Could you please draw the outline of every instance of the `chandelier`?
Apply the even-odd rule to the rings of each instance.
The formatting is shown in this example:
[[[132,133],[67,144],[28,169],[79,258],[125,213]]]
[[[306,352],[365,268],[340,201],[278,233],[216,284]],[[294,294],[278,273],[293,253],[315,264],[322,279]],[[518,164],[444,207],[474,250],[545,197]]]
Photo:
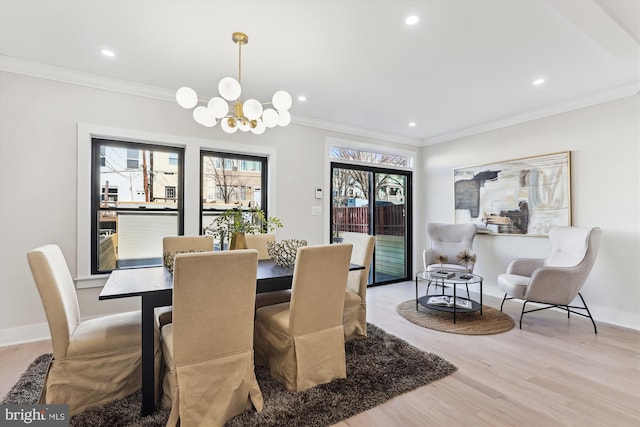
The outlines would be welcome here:
[[[222,129],[228,133],[235,133],[238,129],[242,131],[250,131],[255,134],[261,134],[268,128],[272,128],[276,126],[287,126],[291,120],[291,116],[288,110],[292,104],[292,99],[289,93],[283,90],[277,91],[273,96],[271,102],[262,103],[254,99],[241,100],[241,49],[243,45],[248,43],[248,35],[236,31],[232,36],[233,42],[237,44],[239,53],[238,66],[238,79],[231,77],[226,77],[219,81],[218,89],[220,96],[211,98],[206,105],[200,105],[197,93],[190,87],[182,87],[176,91],[176,99],[179,105],[186,109],[193,109],[193,117],[196,122],[207,127],[213,127],[219,122]],[[269,105],[274,108],[264,108],[263,105]]]

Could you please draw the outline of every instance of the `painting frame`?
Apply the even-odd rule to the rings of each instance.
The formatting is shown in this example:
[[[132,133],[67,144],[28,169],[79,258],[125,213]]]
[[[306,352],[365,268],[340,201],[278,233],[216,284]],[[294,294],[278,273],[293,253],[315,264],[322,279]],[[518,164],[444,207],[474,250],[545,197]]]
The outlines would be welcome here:
[[[455,223],[475,223],[479,232],[494,235],[512,235],[542,237],[547,236],[550,229],[556,226],[572,226],[571,193],[571,151],[563,151],[554,153],[501,161],[475,166],[454,169],[454,211]]]

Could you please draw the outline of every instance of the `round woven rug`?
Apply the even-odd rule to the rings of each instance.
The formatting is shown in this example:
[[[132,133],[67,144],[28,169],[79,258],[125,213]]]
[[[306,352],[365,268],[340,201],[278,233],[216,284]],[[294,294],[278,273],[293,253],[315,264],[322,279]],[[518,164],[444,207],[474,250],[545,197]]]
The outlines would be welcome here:
[[[488,335],[500,333],[511,330],[515,324],[512,318],[508,315],[496,309],[484,305],[482,315],[479,311],[470,313],[456,313],[456,324],[453,323],[453,313],[434,310],[419,305],[419,310],[416,310],[416,301],[413,299],[403,302],[397,306],[396,310],[402,317],[415,324],[426,328],[444,332],[468,335]]]

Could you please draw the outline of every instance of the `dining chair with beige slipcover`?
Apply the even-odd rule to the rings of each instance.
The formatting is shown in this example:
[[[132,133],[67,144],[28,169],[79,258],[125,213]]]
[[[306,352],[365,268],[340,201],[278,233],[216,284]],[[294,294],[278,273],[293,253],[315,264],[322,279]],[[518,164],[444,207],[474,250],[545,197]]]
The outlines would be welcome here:
[[[127,396],[140,389],[142,377],[141,366],[141,312],[136,311],[103,316],[82,321],[75,286],[60,246],[49,244],[33,249],[27,253],[28,262],[45,310],[53,346],[53,358],[48,368],[39,400],[39,404],[69,404],[69,415],[75,415],[90,407],[107,403]],[[156,334],[156,367],[160,367],[161,358],[159,338]]]
[[[214,245],[214,240],[212,236],[167,236],[163,238],[163,266],[169,269],[173,269],[174,256],[179,253],[200,252],[204,252],[213,251]],[[172,306],[156,308],[155,312],[157,324],[159,329],[172,321]]]
[[[342,232],[343,243],[351,243],[353,246],[351,257],[351,263],[365,266],[364,270],[358,270],[350,271],[348,275],[344,306],[343,321],[345,342],[354,339],[366,338],[367,334],[366,313],[366,293],[369,275],[375,244],[375,237],[364,233]]]
[[[254,329],[253,321],[257,268],[257,250],[240,250],[176,254],[174,268],[173,307],[173,322],[164,326],[161,331],[165,371],[162,384],[163,390],[162,406],[171,408],[167,427],[179,424],[183,426],[221,426],[230,418],[254,407],[260,412],[263,407],[263,397],[256,379],[254,369],[253,335]]]
[[[245,234],[246,245],[248,249],[256,249],[258,252],[258,260],[263,260],[270,259],[267,249],[267,242],[275,242],[275,234],[269,233],[257,233],[255,234]]]
[[[442,270],[451,272],[472,273],[476,262],[470,263],[468,267],[456,262],[458,255],[463,251],[473,252],[473,243],[477,229],[476,225],[471,223],[456,224],[438,223],[429,223],[427,226],[427,232],[430,242],[430,247],[423,252],[423,260],[424,270],[429,272]],[[443,263],[438,263],[435,258],[439,255],[444,255],[447,261]],[[438,286],[443,286],[437,281],[432,284]],[[467,297],[469,297],[469,291],[467,285]],[[431,283],[429,282],[427,288],[427,293]]]
[[[267,250],[267,242],[275,242],[275,234],[269,233],[258,233],[256,234],[246,234],[245,237],[247,248],[252,249],[256,249],[258,252],[258,260],[266,260],[271,259]],[[256,294],[256,309],[261,307],[290,301],[291,293],[290,289],[281,290]]]
[[[523,304],[520,319],[521,329],[523,314],[553,308],[559,308],[567,311],[567,316],[573,313],[590,319],[597,335],[596,324],[580,292],[594,264],[598,250],[601,234],[600,227],[584,228],[568,226],[560,226],[550,229],[548,236],[551,247],[549,256],[544,259],[518,258],[511,261],[505,274],[499,274],[497,281],[497,287],[505,293],[501,306],[501,311],[506,300],[515,299],[523,300]],[[525,310],[526,303],[538,303],[546,305],[541,308]],[[570,305],[577,296],[582,302],[582,306]],[[576,312],[576,308],[585,312]]]
[[[320,384],[327,383],[335,379],[346,378],[343,314],[346,285],[353,244],[335,244],[331,245],[306,246],[298,249],[294,267],[291,302],[259,308],[256,312],[254,345],[256,357],[256,364],[268,365],[271,376],[280,382],[290,391],[303,391]]]

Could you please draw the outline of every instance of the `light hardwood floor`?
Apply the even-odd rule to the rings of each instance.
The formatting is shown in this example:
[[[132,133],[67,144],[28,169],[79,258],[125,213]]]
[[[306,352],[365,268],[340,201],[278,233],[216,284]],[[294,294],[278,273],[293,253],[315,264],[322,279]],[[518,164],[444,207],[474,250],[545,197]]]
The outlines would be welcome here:
[[[395,307],[402,302],[416,297],[413,281],[368,289],[368,320],[419,348],[440,355],[458,367],[456,372],[445,378],[398,397],[384,404],[339,423],[337,427],[444,426],[625,426],[640,427],[640,332],[599,323],[597,336],[589,320],[577,316],[567,319],[566,314],[549,310],[525,316],[522,331],[517,327],[507,333],[485,336],[466,336],[433,331],[412,324],[396,314]],[[0,395],[4,396],[22,372],[37,355],[51,350],[50,343],[47,341],[0,348]],[[519,316],[520,304],[512,300],[506,303],[505,311],[515,319]],[[500,300],[485,296],[485,304],[499,309]]]

